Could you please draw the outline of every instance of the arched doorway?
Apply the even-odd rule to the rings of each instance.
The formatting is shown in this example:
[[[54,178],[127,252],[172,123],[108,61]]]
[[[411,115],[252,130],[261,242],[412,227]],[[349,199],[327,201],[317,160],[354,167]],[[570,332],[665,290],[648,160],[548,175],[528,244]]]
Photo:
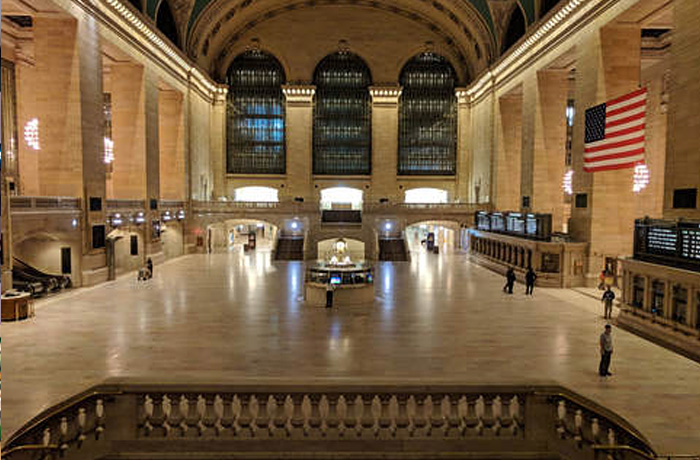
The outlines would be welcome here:
[[[458,248],[459,238],[459,224],[452,221],[425,221],[412,224],[405,229],[407,245],[411,254],[451,254]]]
[[[211,253],[237,252],[242,253],[254,252],[259,253],[270,253],[274,247],[275,242],[278,234],[278,227],[270,222],[253,219],[233,219],[210,225],[207,230],[207,250]]]

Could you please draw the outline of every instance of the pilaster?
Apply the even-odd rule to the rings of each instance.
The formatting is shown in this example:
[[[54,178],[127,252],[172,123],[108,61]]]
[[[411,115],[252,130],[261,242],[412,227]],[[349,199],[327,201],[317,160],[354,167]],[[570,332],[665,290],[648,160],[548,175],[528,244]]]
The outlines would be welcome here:
[[[456,183],[455,200],[459,202],[468,202],[470,194],[469,186],[473,181],[473,159],[470,141],[471,136],[470,127],[470,114],[469,97],[466,88],[457,88],[455,92],[457,103],[457,154]]]
[[[299,197],[309,201],[313,198],[312,171],[313,113],[313,103],[315,92],[315,86],[309,85],[284,85],[283,90],[286,100],[286,155],[287,195],[291,198]]]
[[[384,198],[397,202],[403,201],[398,188],[397,173],[399,100],[402,90],[401,86],[391,85],[370,87],[370,93],[372,104],[372,174],[370,195],[373,202]]]
[[[155,228],[160,225],[160,211],[157,206],[160,196],[160,146],[159,129],[160,119],[159,115],[160,91],[157,76],[146,70],[145,79],[145,121],[146,143],[146,170],[147,224],[146,251],[146,256],[162,256],[162,244]]]

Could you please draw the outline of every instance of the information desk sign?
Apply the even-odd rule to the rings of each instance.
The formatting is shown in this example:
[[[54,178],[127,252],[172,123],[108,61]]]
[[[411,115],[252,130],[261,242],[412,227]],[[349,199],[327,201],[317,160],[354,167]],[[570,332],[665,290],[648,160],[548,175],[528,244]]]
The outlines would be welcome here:
[[[638,259],[689,270],[700,271],[700,222],[660,220],[646,218],[635,221],[634,257]]]

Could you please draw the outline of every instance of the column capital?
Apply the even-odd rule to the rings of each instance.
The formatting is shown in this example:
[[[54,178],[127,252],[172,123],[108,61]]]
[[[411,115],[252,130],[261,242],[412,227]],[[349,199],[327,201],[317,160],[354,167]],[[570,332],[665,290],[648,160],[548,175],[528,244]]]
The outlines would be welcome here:
[[[372,104],[376,106],[382,105],[387,106],[398,106],[399,98],[402,92],[402,87],[397,85],[383,85],[381,86],[371,86],[369,89],[372,100]]]
[[[466,87],[457,87],[459,88],[455,88],[455,96],[457,97],[457,101],[459,105],[464,105],[468,104],[470,99],[468,91]]]
[[[312,104],[316,89],[315,85],[289,84],[281,86],[286,99],[287,103],[298,105],[310,105]]]

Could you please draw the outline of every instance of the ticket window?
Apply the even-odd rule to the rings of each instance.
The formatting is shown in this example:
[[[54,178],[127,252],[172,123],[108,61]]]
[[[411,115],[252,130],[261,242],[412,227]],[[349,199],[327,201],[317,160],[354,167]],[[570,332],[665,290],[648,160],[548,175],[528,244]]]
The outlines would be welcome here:
[[[645,285],[645,281],[644,277],[640,276],[634,276],[633,280],[632,293],[632,306],[636,308],[643,309],[644,307]]]
[[[652,284],[652,291],[651,312],[653,315],[663,317],[664,315],[665,286],[665,282],[656,280]]]
[[[688,307],[687,303],[688,299],[688,289],[680,285],[673,285],[672,313],[672,320],[681,324],[687,324],[688,314]]]

